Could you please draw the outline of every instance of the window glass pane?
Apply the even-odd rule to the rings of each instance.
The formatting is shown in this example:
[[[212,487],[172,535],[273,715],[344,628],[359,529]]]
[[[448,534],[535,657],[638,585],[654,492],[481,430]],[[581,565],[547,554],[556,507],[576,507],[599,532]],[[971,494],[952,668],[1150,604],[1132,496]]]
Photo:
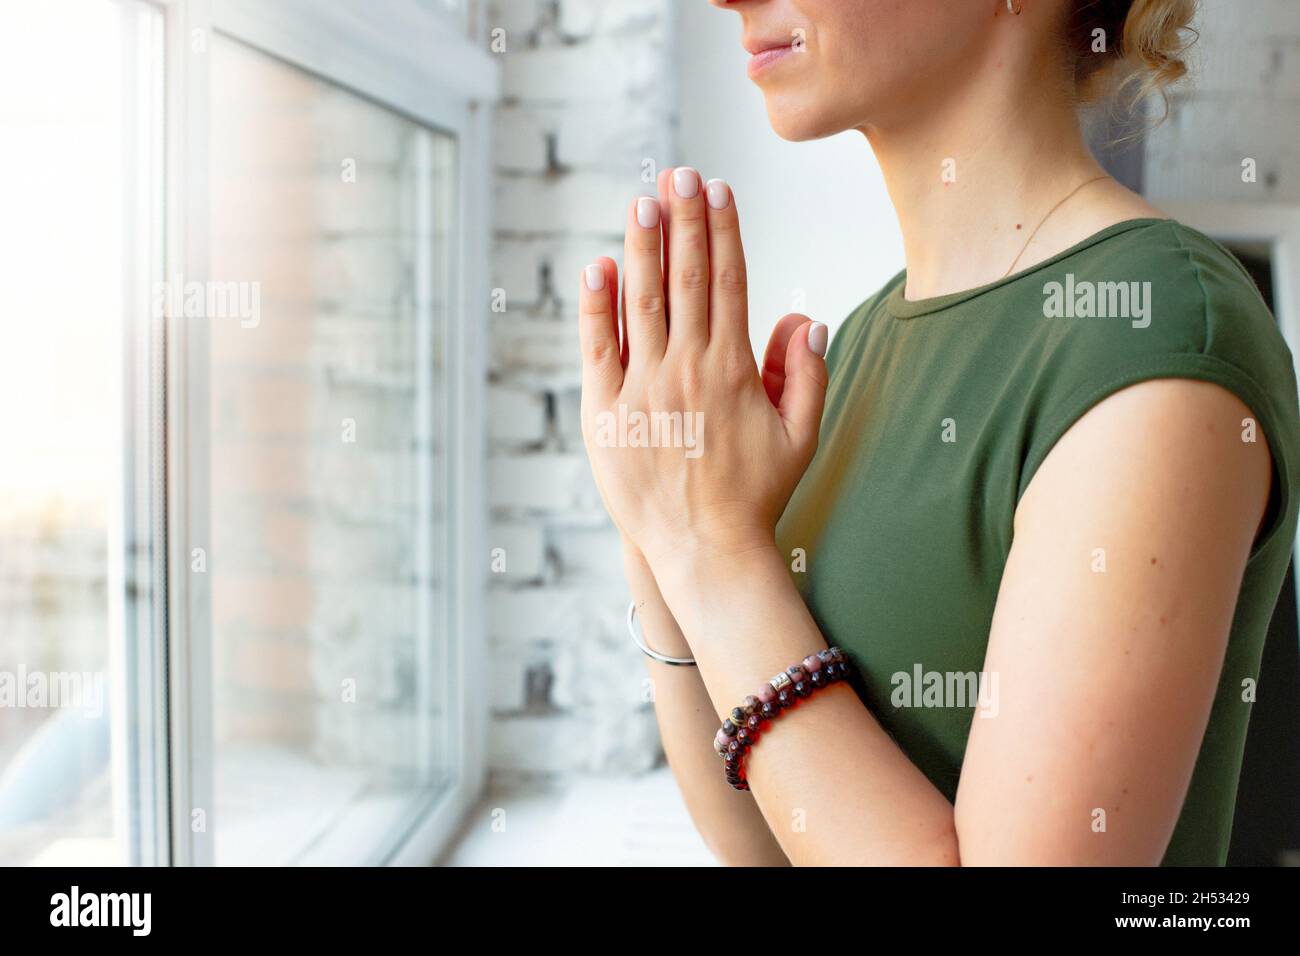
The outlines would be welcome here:
[[[4,435],[0,455],[0,864],[66,864],[151,862],[154,837],[150,757],[159,740],[149,730],[153,565],[151,554],[150,350],[154,341],[147,303],[149,285],[160,270],[161,234],[154,221],[160,191],[162,18],[151,5],[98,0],[70,0],[60,4],[23,3],[7,6],[0,38],[0,262],[0,408],[4,409]]]
[[[445,413],[443,363],[453,140],[254,49],[218,36],[211,41],[210,280],[204,288],[210,339],[211,541],[203,556],[211,587],[216,804],[213,827],[217,863],[361,863],[396,843],[449,778],[449,666],[445,617]]]

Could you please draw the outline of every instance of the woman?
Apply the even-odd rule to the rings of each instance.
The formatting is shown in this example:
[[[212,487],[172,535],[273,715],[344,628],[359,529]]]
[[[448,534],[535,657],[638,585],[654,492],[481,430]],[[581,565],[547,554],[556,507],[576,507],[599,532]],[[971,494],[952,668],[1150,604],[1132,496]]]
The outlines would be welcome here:
[[[879,160],[903,230],[907,269],[849,316],[826,358],[827,328],[795,314],[779,321],[759,370],[748,347],[745,270],[735,201],[725,183],[679,168],[660,176],[659,199],[635,199],[628,209],[621,310],[615,262],[602,258],[582,275],[583,417],[595,477],[624,542],[627,570],[646,642],[656,655],[694,659],[695,667],[650,662],[664,747],[697,826],[719,859],[732,864],[1223,864],[1261,645],[1293,544],[1299,418],[1291,357],[1256,289],[1230,254],[1105,176],[1085,146],[1076,114],[1088,91],[1123,76],[1153,91],[1176,79],[1193,0],[713,0],[742,17],[751,70],[777,134],[796,141],[859,129]],[[694,415],[703,427],[690,455],[669,441],[611,440],[607,424],[636,412]],[[800,702],[789,714],[767,679],[802,661]],[[838,671],[827,644],[841,646],[854,677],[814,682],[812,670]],[[717,742],[718,722],[743,707]]]

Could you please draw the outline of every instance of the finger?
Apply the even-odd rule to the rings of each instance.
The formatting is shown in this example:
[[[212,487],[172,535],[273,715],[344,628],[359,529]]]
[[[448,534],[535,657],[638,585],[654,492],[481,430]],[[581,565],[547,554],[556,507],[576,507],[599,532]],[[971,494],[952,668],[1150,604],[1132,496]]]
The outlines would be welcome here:
[[[789,313],[779,320],[772,332],[764,354],[762,369],[762,380],[769,399],[774,407],[779,407],[786,379],[786,359],[788,346],[791,338],[801,325],[810,321],[809,317],[799,313]]]
[[[624,299],[629,358],[629,363],[656,363],[665,353],[667,342],[664,283],[661,270],[660,207],[656,198],[640,197],[629,205],[625,236],[624,271]]]
[[[579,331],[582,354],[582,385],[584,396],[602,405],[606,404],[617,395],[623,381],[623,369],[619,359],[620,348],[614,311],[613,289],[617,287],[617,267],[609,257],[603,257],[584,268],[580,280],[579,311]]]
[[[662,273],[666,276],[670,274],[669,253],[669,241],[671,214],[671,177],[673,170],[672,166],[660,171],[657,180],[657,186],[660,205],[662,244]],[[671,336],[671,301],[665,301],[665,313],[670,336]]]
[[[799,326],[788,343],[785,364],[785,386],[780,402],[779,411],[786,425],[787,434],[793,439],[797,447],[810,451],[815,448],[824,405],[827,380],[825,357],[829,332],[824,324],[810,321]]]
[[[619,345],[620,366],[625,370],[627,366],[627,353],[626,325],[620,323],[623,315],[619,285],[618,265],[614,260],[608,257],[600,257],[595,261],[603,267],[610,300],[610,306],[613,318],[612,323],[614,330],[614,334]]]
[[[624,283],[619,300],[620,306],[619,310],[621,335],[621,347],[620,356],[622,368],[626,370],[629,363],[629,354],[627,319],[626,290],[626,283]]]
[[[668,246],[671,264],[668,273],[668,294],[673,320],[669,348],[699,351],[706,347],[709,339],[709,242],[706,206],[700,175],[691,167],[679,167],[672,170],[669,209],[671,229],[668,235]]]
[[[710,270],[709,303],[710,324],[709,329],[710,342],[715,341],[727,348],[742,349],[749,354],[746,263],[741,241],[738,217],[734,196],[728,184],[721,179],[713,179],[706,186]]]

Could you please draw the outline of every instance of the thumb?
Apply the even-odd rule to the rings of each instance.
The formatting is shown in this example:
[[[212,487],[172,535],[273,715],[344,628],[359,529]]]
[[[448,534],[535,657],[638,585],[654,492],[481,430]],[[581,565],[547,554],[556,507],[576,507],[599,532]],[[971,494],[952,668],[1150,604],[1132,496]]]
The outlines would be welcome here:
[[[800,313],[789,313],[781,318],[774,328],[765,350],[761,371],[762,379],[766,392],[773,407],[779,408],[785,385],[787,354],[790,342],[796,331],[810,321],[809,317]]]
[[[785,361],[785,385],[778,410],[786,425],[787,433],[803,447],[815,447],[824,406],[828,376],[824,357],[828,341],[828,329],[823,323],[808,321],[796,330],[789,341]]]

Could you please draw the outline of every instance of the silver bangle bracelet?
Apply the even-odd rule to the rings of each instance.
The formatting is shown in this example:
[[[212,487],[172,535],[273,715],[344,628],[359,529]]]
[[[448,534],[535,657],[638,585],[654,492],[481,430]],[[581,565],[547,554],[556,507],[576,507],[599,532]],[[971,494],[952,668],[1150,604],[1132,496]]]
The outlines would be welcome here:
[[[632,601],[629,605],[627,616],[628,629],[634,643],[644,654],[654,660],[663,664],[675,666],[697,666],[694,658],[682,658],[666,656],[648,647],[636,626],[636,602]]]

